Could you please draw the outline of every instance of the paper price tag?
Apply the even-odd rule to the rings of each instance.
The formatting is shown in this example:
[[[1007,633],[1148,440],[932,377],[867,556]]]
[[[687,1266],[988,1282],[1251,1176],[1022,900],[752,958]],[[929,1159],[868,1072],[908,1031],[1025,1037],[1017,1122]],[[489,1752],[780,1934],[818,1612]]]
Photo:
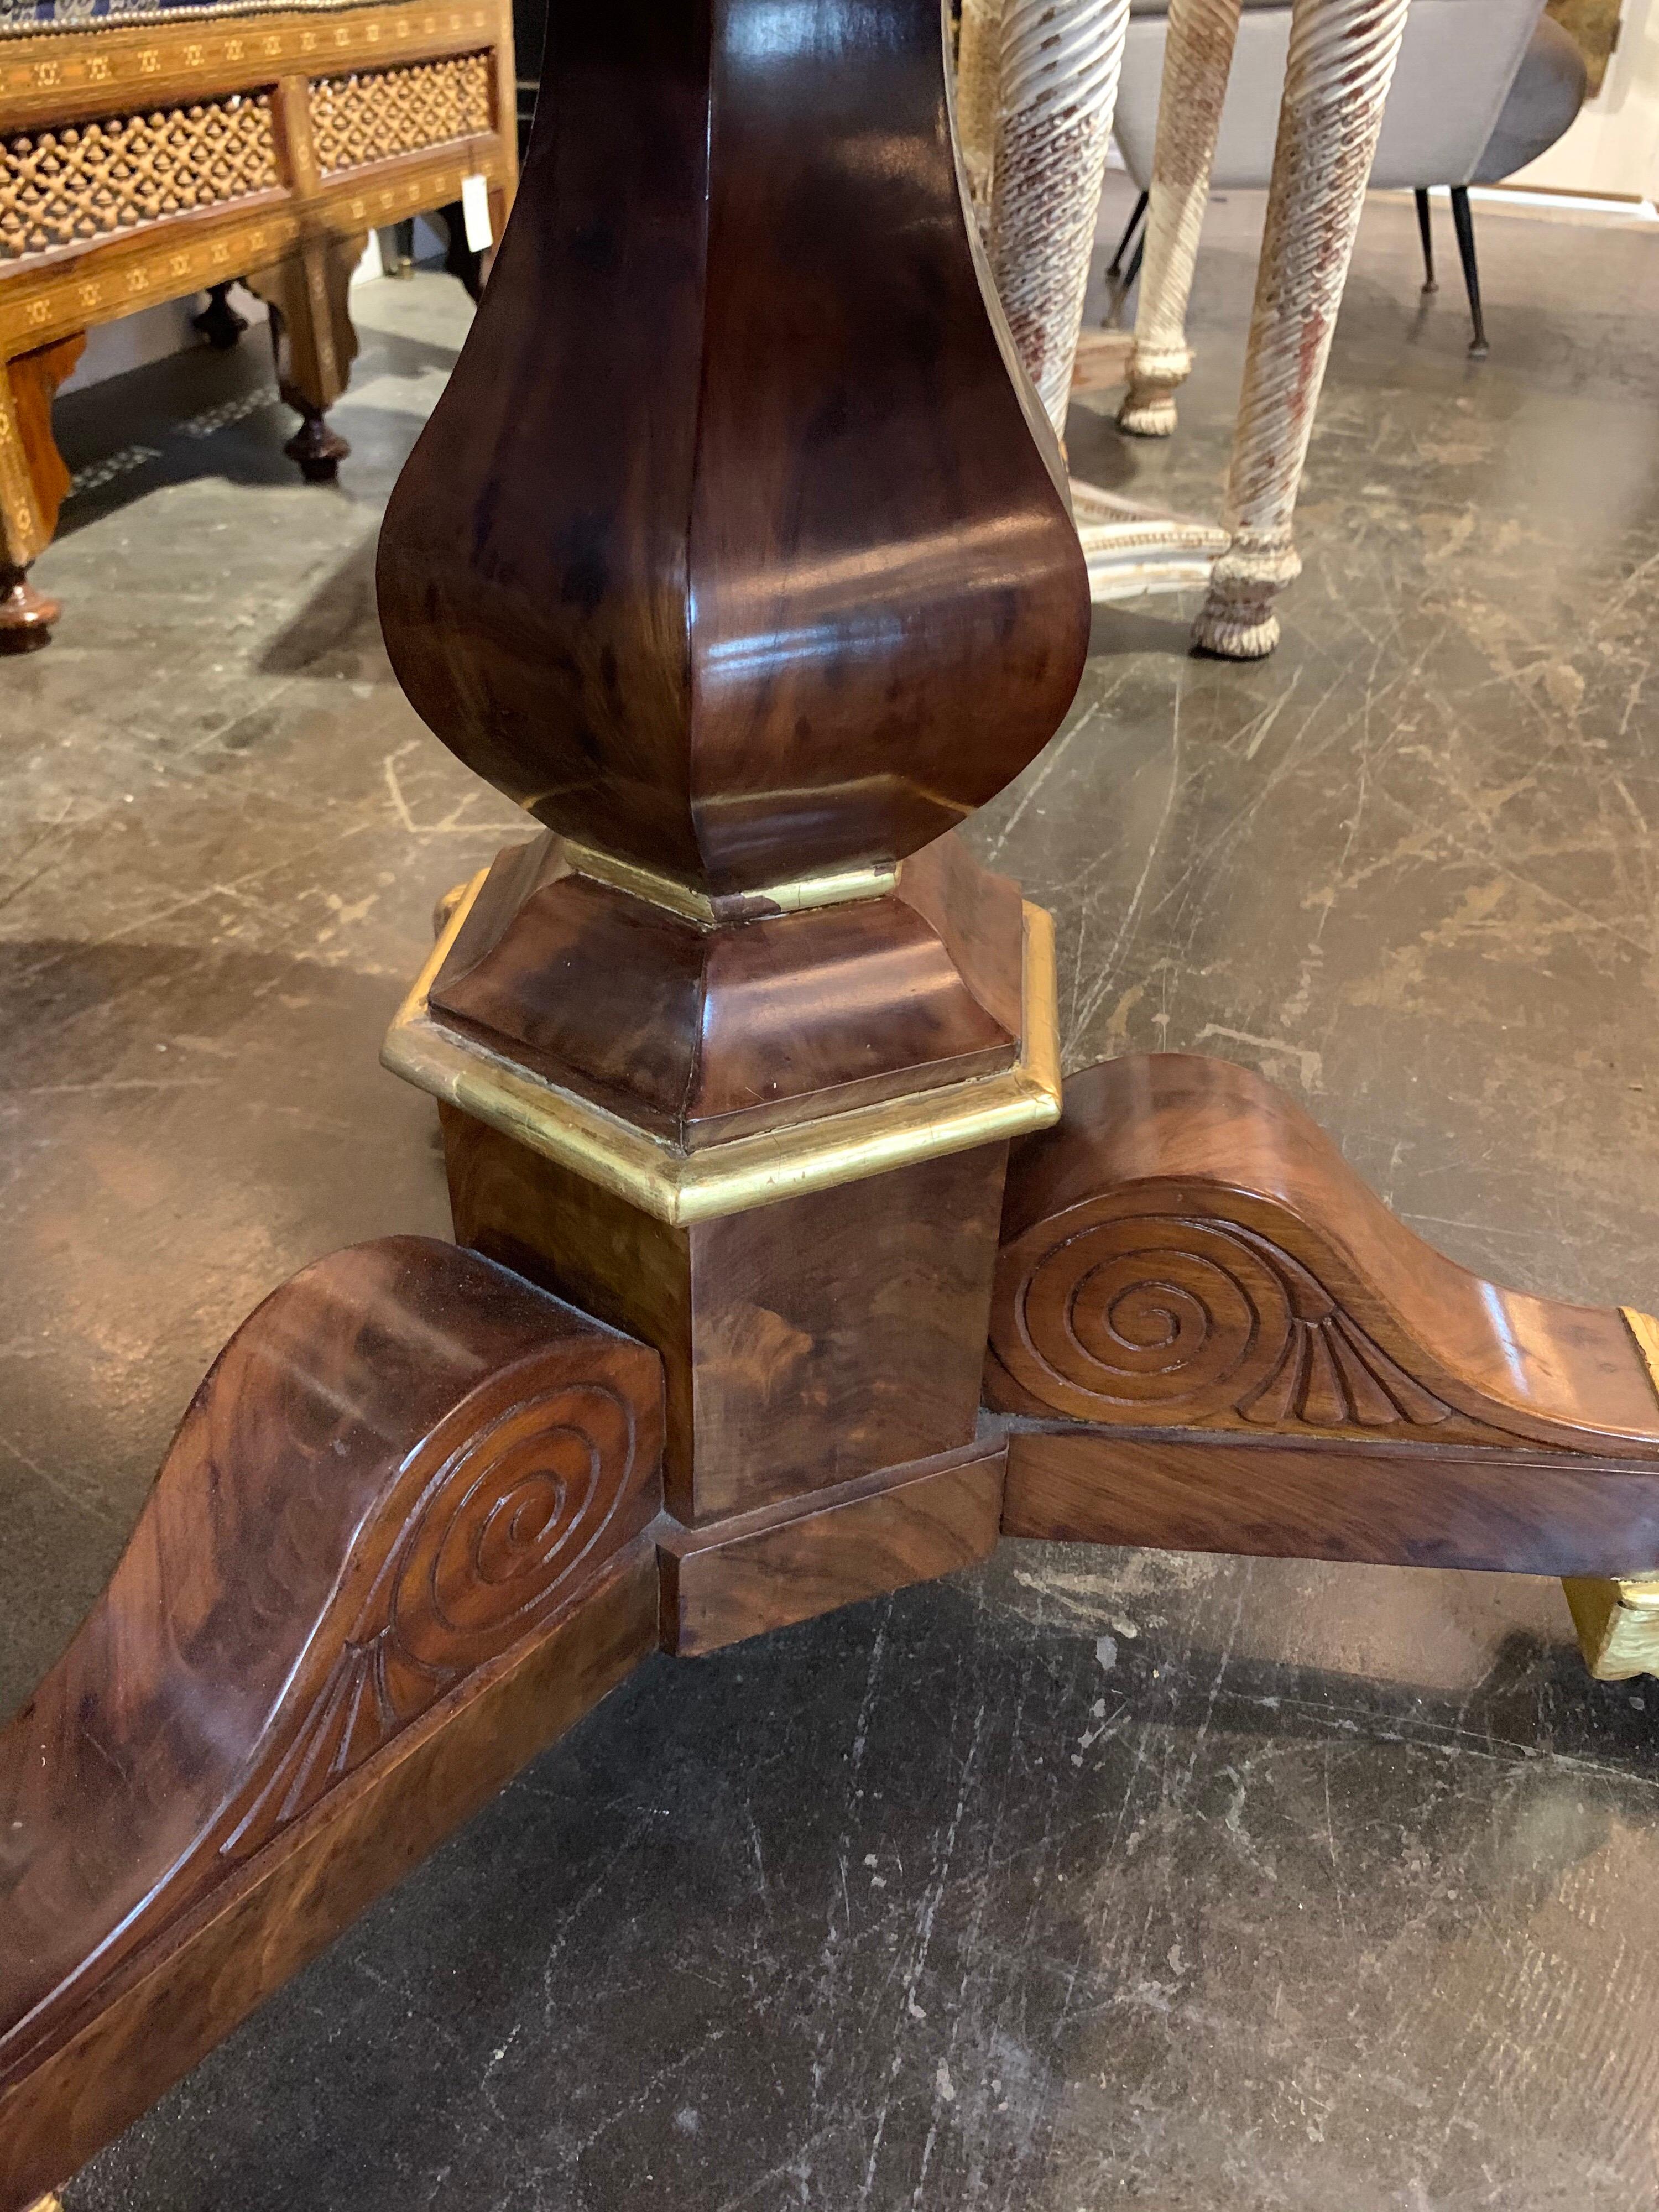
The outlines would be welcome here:
[[[483,173],[465,177],[462,185],[462,208],[466,243],[471,252],[480,252],[489,250],[494,243],[489,202],[488,182]]]

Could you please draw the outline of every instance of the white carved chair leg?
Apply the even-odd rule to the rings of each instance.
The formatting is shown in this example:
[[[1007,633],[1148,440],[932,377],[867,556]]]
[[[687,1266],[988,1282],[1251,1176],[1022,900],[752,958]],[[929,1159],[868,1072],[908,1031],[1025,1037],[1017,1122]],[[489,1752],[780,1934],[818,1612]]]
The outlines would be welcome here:
[[[1003,0],[963,0],[957,43],[956,81],[956,118],[957,136],[969,185],[982,226],[988,222],[1000,72],[1000,46]]]
[[[1128,18],[1128,0],[1005,0],[1001,25],[999,88],[992,184],[989,258],[1016,348],[1062,441]]]
[[[1185,336],[1186,318],[1220,119],[1239,22],[1241,0],[1170,0],[1146,239],[1127,391],[1118,413],[1119,428],[1135,435],[1168,437],[1176,426],[1174,392],[1190,372],[1192,357]]]
[[[1300,569],[1291,537],[1294,506],[1387,97],[1406,21],[1407,0],[1293,0],[1290,48],[1229,482],[1225,519],[1232,543],[1212,571],[1209,593],[1193,632],[1196,647],[1231,658],[1253,659],[1271,652],[1280,634],[1273,600]]]

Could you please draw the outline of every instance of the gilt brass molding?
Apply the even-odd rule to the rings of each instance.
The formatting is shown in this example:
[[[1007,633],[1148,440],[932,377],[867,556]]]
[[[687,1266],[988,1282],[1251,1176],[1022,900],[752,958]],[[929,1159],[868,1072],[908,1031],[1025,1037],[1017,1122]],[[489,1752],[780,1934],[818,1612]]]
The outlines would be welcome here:
[[[1659,1318],[1630,1307],[1620,1307],[1620,1311],[1633,1338],[1655,1391],[1656,1399],[1659,1401]]]
[[[1644,1674],[1659,1675],[1659,1575],[1632,1578],[1569,1577],[1562,1582],[1588,1670],[1598,1680],[1621,1680]]]
[[[485,879],[482,872],[456,900],[431,955],[391,1027],[380,1055],[390,1071],[671,1224],[680,1225],[746,1211],[1048,1127],[1059,1119],[1061,1103],[1054,942],[1051,916],[1030,902],[1024,905],[1024,1017],[1021,1055],[1012,1068],[687,1152],[532,1073],[434,1018],[428,994]]]
[[[568,837],[562,841],[563,855],[575,872],[630,893],[682,917],[708,927],[744,915],[799,912],[888,896],[895,889],[899,873],[896,863],[872,866],[807,877],[716,899],[682,879]]]

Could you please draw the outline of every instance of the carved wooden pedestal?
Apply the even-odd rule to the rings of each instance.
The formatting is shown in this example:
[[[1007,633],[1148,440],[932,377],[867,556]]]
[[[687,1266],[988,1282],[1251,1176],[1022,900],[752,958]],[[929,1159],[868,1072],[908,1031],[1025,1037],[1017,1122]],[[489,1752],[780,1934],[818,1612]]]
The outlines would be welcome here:
[[[191,1408],[109,1591],[0,1745],[0,2212],[56,2185],[651,1649],[690,1655],[983,1558],[1002,1533],[1613,1577],[1659,1571],[1659,1399],[1641,1317],[1553,1306],[1474,1281],[1394,1223],[1302,1115],[1242,1071],[1176,1055],[1109,1063],[1060,1090],[1049,928],[951,834],[1048,742],[1074,692],[1090,624],[1087,580],[1050,428],[988,312],[956,177],[933,0],[616,1],[559,15],[522,194],[471,337],[393,497],[380,548],[381,616],[399,680],[436,733],[543,825],[457,896],[385,1054],[441,1100],[458,1247],[397,1238],[335,1255],[274,1294],[233,1340]],[[1638,1606],[1579,1589],[1581,1614]]]

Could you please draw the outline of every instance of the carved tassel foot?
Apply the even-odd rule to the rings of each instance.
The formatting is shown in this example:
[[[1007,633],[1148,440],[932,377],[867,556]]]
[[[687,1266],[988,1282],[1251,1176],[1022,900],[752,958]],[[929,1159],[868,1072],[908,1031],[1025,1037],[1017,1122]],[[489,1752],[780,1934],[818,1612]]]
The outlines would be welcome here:
[[[1192,641],[1195,652],[1241,661],[1267,657],[1279,642],[1280,624],[1273,606],[1279,592],[1300,574],[1301,560],[1288,543],[1276,547],[1255,547],[1237,540],[1215,562],[1210,572],[1208,596],[1194,624]]]
[[[1185,345],[1160,350],[1138,341],[1132,359],[1127,391],[1115,418],[1119,429],[1138,437],[1163,439],[1172,435],[1177,425],[1176,392],[1190,373],[1193,356]]]

